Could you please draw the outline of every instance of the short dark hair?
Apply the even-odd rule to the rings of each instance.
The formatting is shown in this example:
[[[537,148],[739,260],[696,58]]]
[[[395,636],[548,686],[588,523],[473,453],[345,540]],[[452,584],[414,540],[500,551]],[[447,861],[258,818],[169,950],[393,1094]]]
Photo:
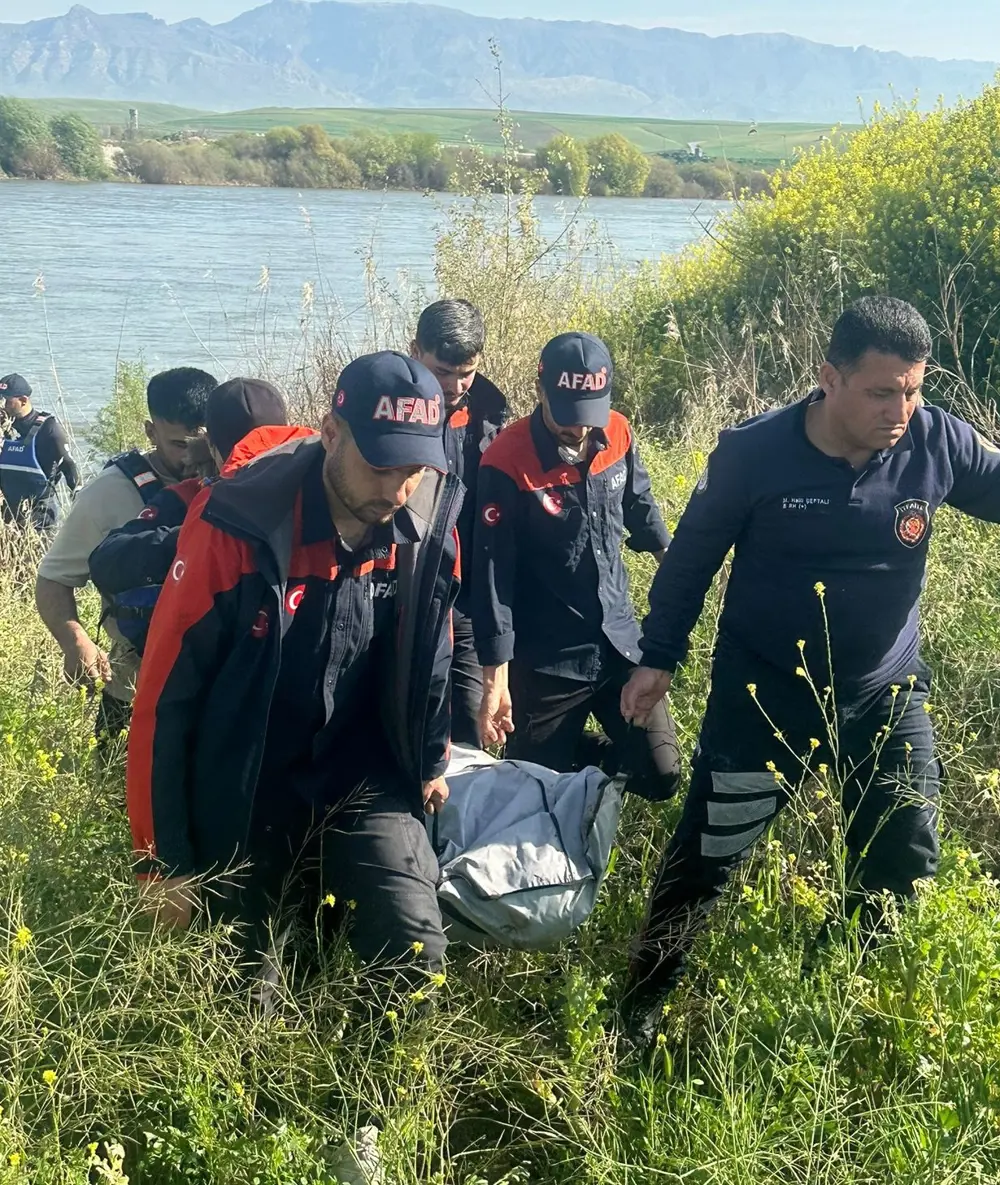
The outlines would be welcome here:
[[[416,331],[416,343],[422,352],[434,354],[440,361],[452,365],[459,365],[469,362],[482,353],[485,345],[485,328],[483,316],[479,309],[465,299],[444,299],[435,302],[425,308],[419,318]]]
[[[147,388],[147,406],[150,417],[170,423],[181,424],[187,429],[194,430],[204,427],[206,403],[209,393],[218,386],[217,380],[206,371],[191,367],[179,367],[156,374],[149,381]]]
[[[856,301],[841,314],[834,327],[826,357],[829,362],[840,370],[851,371],[869,349],[882,354],[897,356],[911,363],[926,361],[930,356],[932,348],[931,334],[927,322],[914,306],[900,299],[888,296],[866,296]]]

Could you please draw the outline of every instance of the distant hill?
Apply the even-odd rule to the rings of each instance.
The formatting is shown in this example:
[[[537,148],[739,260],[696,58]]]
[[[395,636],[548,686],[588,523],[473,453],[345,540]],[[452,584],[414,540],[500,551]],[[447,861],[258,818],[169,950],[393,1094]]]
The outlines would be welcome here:
[[[607,23],[485,18],[427,4],[275,0],[216,27],[196,18],[171,25],[145,14],[99,15],[77,4],[65,16],[19,24],[0,24],[0,91],[30,98],[68,96],[225,109],[267,106],[485,107],[494,88],[490,38],[501,45],[508,104],[521,110],[690,119],[857,121],[859,99],[867,112],[875,102],[919,93],[927,104],[976,94],[998,69],[994,63],[910,58],[900,54],[827,46],[784,35],[765,34],[713,37],[666,28],[640,29]]]

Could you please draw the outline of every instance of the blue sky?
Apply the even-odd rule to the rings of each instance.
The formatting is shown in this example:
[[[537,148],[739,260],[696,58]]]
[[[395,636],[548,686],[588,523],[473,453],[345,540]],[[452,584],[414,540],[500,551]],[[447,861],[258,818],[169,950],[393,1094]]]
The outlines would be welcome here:
[[[835,44],[867,44],[876,48],[937,57],[961,57],[1000,61],[1000,2],[996,0],[744,0],[456,0],[450,6],[486,15],[605,20],[640,25],[666,25],[713,34],[780,31]],[[170,21],[197,16],[216,24],[255,6],[258,0],[88,0],[80,0],[100,12],[145,10]],[[22,21],[65,11],[71,0],[0,0],[0,21]]]

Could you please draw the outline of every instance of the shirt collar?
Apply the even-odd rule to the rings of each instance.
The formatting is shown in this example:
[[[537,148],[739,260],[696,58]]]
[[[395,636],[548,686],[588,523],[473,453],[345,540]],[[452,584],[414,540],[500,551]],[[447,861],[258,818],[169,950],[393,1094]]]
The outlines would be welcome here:
[[[530,418],[530,430],[533,443],[543,470],[547,471],[566,464],[559,453],[558,441],[545,425],[541,405],[537,405]],[[588,439],[594,448],[582,464],[589,463],[594,451],[603,451],[608,445],[606,432],[599,428],[593,428]]]
[[[14,428],[20,436],[26,435],[34,425],[40,414],[38,410],[34,408],[24,416],[13,418],[13,424]]]
[[[330,514],[323,479],[323,463],[326,453],[320,449],[316,462],[309,467],[303,482],[301,500],[301,542],[303,546],[338,539],[338,534]],[[419,541],[420,534],[408,509],[404,505],[388,523],[376,525],[364,547],[358,550],[365,551],[394,544],[405,544]]]

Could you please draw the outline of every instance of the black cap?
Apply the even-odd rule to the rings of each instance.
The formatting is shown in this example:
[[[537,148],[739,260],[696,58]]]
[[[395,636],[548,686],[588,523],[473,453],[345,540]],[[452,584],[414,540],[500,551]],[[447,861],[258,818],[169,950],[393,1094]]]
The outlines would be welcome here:
[[[0,379],[0,398],[31,398],[32,388],[25,378],[19,374],[13,373]]]
[[[205,423],[209,442],[225,460],[246,434],[259,427],[288,424],[288,414],[283,396],[274,386],[263,380],[234,378],[219,385],[208,394],[205,409]]]
[[[568,332],[553,338],[542,350],[538,371],[540,380],[547,397],[552,417],[562,427],[585,426],[603,428],[607,426],[610,416],[610,394],[613,375],[613,363],[608,349],[600,339],[588,333]]]
[[[349,364],[340,375],[332,409],[347,422],[363,458],[371,467],[385,469],[421,466],[447,472],[443,440],[443,396],[440,384],[432,372],[414,359],[393,351],[384,351],[360,357]]]

